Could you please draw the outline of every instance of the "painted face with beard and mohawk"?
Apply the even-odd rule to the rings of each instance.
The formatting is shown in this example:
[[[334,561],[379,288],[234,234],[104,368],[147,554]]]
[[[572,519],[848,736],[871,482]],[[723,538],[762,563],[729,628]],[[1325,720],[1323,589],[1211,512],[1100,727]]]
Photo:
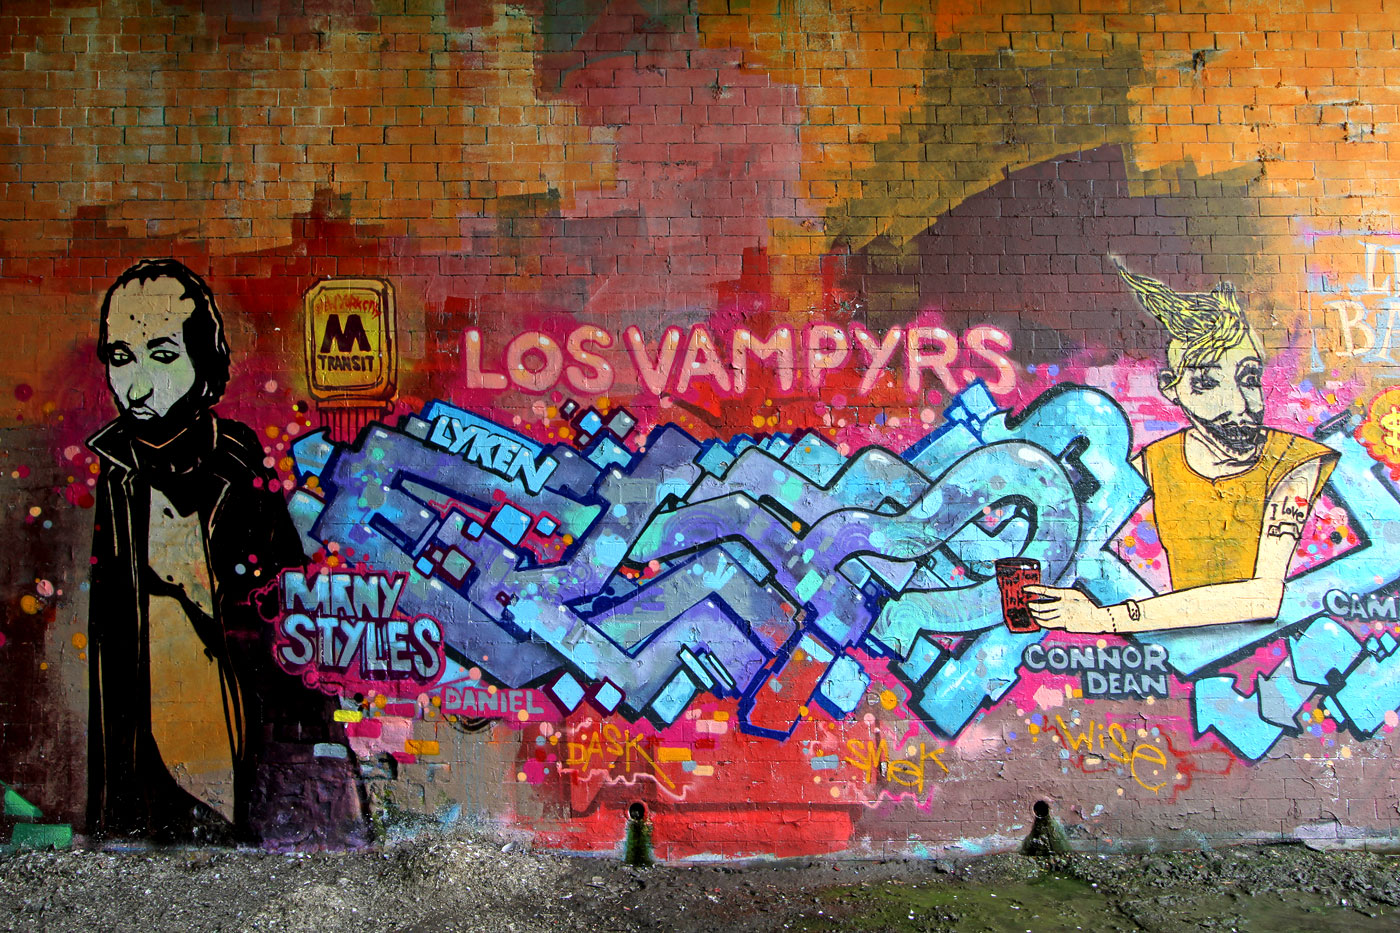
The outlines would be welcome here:
[[[1117,269],[1142,306],[1162,323],[1170,337],[1166,352],[1166,365],[1159,374],[1159,388],[1166,399],[1182,408],[1200,440],[1217,449],[1221,460],[1247,465],[1257,459],[1264,441],[1262,376],[1263,358],[1258,338],[1248,324],[1233,286],[1223,283],[1209,293],[1179,293],[1155,279],[1131,273],[1120,265]]]

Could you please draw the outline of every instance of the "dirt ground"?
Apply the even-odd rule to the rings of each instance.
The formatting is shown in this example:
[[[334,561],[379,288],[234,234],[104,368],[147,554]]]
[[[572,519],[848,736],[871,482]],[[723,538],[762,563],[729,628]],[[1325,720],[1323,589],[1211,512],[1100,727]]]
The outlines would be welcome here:
[[[1008,854],[964,861],[801,861],[630,867],[614,859],[569,857],[535,851],[502,837],[480,834],[415,842],[355,853],[277,854],[254,850],[115,849],[17,853],[0,858],[0,931],[278,931],[371,930],[399,933],[578,931],[933,931],[1151,931],[1400,931],[1400,856],[1357,852],[1318,852],[1294,845],[1128,856],[1073,856],[1036,859]]]

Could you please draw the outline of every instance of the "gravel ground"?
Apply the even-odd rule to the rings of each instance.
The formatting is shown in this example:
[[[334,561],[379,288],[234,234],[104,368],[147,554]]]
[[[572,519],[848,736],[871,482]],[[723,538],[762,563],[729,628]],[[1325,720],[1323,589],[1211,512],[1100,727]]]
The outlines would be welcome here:
[[[503,837],[477,834],[406,843],[364,852],[279,854],[255,850],[125,849],[23,852],[0,859],[0,931],[278,931],[367,930],[406,933],[574,931],[672,931],[867,930],[974,931],[1141,930],[1166,933],[1194,930],[1400,930],[1400,858],[1372,853],[1320,853],[1297,846],[1243,847],[1215,851],[1108,857],[1081,855],[1040,860],[1007,855],[964,861],[794,861],[631,868],[611,859],[571,857],[536,851]]]

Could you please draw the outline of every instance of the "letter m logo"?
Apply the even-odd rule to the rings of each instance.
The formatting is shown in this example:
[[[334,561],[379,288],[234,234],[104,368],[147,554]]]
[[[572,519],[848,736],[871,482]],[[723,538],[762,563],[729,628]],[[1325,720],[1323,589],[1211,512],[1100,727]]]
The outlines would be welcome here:
[[[319,352],[323,354],[329,352],[333,341],[339,353],[348,353],[358,351],[367,353],[371,352],[370,341],[359,314],[348,315],[343,330],[339,314],[330,314],[327,319],[325,330]]]

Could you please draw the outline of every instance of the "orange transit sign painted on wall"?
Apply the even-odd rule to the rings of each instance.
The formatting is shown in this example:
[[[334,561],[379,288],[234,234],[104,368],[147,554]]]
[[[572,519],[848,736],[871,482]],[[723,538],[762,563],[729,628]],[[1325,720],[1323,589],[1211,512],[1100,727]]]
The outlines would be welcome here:
[[[311,288],[304,297],[307,369],[310,394],[324,407],[376,407],[393,397],[395,388],[397,360],[395,341],[395,308],[393,287],[383,279],[326,279]]]

